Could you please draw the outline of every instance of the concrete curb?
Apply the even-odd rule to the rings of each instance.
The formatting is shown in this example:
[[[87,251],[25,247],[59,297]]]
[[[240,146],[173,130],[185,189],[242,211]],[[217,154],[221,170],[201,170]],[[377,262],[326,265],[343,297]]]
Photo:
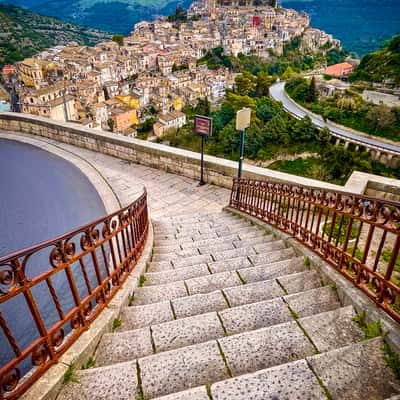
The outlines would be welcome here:
[[[310,261],[311,267],[317,269],[321,274],[324,283],[334,285],[343,306],[352,305],[358,314],[364,311],[368,322],[380,320],[383,332],[386,340],[391,347],[396,353],[400,354],[400,325],[394,320],[383,310],[377,307],[373,301],[365,294],[338,272],[329,264],[309,249],[308,249],[293,237],[266,223],[245,213],[227,206],[224,210],[252,222],[252,223],[273,234],[277,237],[285,242],[287,246],[293,247],[297,255],[307,257]]]

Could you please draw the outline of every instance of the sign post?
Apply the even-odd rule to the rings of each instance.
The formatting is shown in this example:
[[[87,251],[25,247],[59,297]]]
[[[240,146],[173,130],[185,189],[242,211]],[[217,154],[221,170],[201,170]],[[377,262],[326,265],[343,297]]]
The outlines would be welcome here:
[[[244,154],[244,147],[245,129],[249,127],[250,125],[251,113],[251,109],[249,108],[244,108],[238,111],[237,110],[236,119],[236,130],[240,131],[240,153],[238,169],[238,178],[241,178],[242,174],[242,169]]]
[[[194,129],[195,133],[201,136],[201,175],[199,185],[201,186],[205,184],[204,177],[204,142],[206,137],[210,137],[212,134],[212,119],[208,117],[204,116],[196,115],[194,118]]]

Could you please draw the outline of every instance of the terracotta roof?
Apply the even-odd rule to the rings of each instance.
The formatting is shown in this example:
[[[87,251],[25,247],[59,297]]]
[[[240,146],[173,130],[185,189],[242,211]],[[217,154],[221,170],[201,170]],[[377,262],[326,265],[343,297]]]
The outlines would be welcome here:
[[[325,73],[327,75],[334,76],[338,77],[347,76],[352,72],[353,68],[353,67],[350,63],[344,62],[346,63],[343,63],[332,65],[326,68]]]

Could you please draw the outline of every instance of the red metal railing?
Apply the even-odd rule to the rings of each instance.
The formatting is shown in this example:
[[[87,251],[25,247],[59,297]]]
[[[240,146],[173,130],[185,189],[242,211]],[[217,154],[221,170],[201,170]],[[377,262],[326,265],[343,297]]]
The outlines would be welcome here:
[[[19,396],[49,368],[74,342],[108,304],[134,267],[141,254],[147,238],[148,226],[147,196],[145,191],[135,202],[115,213],[107,216],[57,238],[1,258],[0,260],[0,399],[13,399]]]
[[[229,206],[257,218],[289,234],[320,256],[364,292],[397,321],[400,322],[400,203],[353,194],[297,185],[242,179],[234,179]]]

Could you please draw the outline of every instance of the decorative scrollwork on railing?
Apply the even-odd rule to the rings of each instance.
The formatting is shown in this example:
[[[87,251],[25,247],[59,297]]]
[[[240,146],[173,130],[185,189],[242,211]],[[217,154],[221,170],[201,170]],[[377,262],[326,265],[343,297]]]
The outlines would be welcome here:
[[[15,399],[43,374],[74,342],[87,327],[108,304],[133,269],[143,249],[147,237],[148,225],[147,196],[145,191],[134,203],[116,212],[57,238],[0,258],[0,304],[2,308],[0,315],[0,341],[0,399]],[[14,306],[23,311],[17,317],[21,327],[16,328]],[[31,271],[37,271],[32,278],[26,275],[27,268]]]
[[[276,182],[266,182],[247,179],[234,179],[230,201],[230,206],[264,221],[288,233],[323,258],[370,297],[382,308],[400,323],[400,203],[350,193]]]

